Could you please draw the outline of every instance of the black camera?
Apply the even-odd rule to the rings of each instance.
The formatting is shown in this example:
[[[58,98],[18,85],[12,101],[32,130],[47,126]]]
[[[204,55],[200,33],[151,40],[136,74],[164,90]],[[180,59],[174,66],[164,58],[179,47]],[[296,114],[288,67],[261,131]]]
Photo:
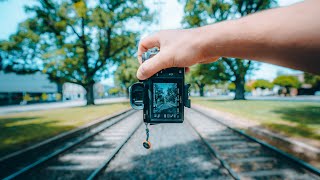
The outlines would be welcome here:
[[[189,84],[185,85],[185,68],[178,68],[174,67],[174,68],[163,69],[148,79],[143,81],[138,82],[129,87],[130,103],[133,109],[143,110],[143,118],[145,123],[157,124],[158,123],[182,123],[184,119],[184,106],[190,108],[190,104],[189,95],[188,91],[190,86]],[[160,51],[157,47],[150,49],[142,55],[142,63],[155,55]]]

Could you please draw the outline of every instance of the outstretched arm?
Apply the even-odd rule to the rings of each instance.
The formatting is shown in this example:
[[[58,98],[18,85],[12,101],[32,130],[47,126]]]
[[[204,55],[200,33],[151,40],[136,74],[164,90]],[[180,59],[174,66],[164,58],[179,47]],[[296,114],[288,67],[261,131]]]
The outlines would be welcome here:
[[[155,56],[141,65],[137,73],[138,79],[146,79],[162,69],[173,67],[187,67],[199,63],[207,63],[215,61],[220,57],[234,57],[246,59],[251,59],[283,66],[318,74],[320,73],[320,0],[307,0],[307,1],[287,7],[273,9],[250,15],[240,19],[227,21],[198,28],[182,30],[169,30],[161,31],[143,39],[139,44],[138,53],[138,57],[141,63],[141,55],[148,49],[156,46],[160,48],[160,53]]]

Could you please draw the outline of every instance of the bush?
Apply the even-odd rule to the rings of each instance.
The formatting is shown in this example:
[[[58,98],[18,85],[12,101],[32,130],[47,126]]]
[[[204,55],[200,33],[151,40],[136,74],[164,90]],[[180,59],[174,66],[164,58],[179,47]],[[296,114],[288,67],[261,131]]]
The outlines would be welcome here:
[[[253,88],[255,89],[259,88],[264,89],[272,89],[274,85],[274,84],[266,80],[262,79],[259,79],[255,81],[252,85]]]

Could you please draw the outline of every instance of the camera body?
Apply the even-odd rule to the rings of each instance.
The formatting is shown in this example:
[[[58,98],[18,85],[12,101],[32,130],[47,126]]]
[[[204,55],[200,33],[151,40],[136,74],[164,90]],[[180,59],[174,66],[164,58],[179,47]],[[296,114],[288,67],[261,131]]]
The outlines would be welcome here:
[[[188,92],[190,85],[185,85],[185,68],[178,68],[174,67],[161,70],[148,79],[140,82],[136,83],[129,87],[130,103],[132,108],[136,109],[143,110],[143,119],[145,123],[157,124],[158,123],[182,123],[184,119],[184,107],[190,107],[189,93]],[[155,55],[160,51],[156,48],[152,48],[142,55],[142,61],[144,62]]]

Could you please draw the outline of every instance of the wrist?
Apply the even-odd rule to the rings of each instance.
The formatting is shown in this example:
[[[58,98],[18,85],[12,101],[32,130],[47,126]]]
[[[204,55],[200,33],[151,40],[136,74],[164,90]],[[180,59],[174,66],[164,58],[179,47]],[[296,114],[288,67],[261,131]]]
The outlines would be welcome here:
[[[194,49],[198,52],[199,52],[200,59],[197,61],[200,61],[214,58],[223,56],[224,54],[223,52],[225,48],[226,44],[226,39],[223,39],[228,36],[223,26],[220,25],[223,23],[216,23],[218,24],[214,24],[201,27],[192,29],[193,33],[192,36],[192,40],[194,44]]]
[[[192,51],[194,54],[196,58],[194,63],[200,63],[204,60],[213,57],[213,53],[212,48],[208,47],[209,44],[211,44],[209,40],[208,41],[208,36],[210,33],[205,25],[204,27],[200,27],[196,28],[188,29],[189,33],[189,42],[186,42],[190,44]]]

